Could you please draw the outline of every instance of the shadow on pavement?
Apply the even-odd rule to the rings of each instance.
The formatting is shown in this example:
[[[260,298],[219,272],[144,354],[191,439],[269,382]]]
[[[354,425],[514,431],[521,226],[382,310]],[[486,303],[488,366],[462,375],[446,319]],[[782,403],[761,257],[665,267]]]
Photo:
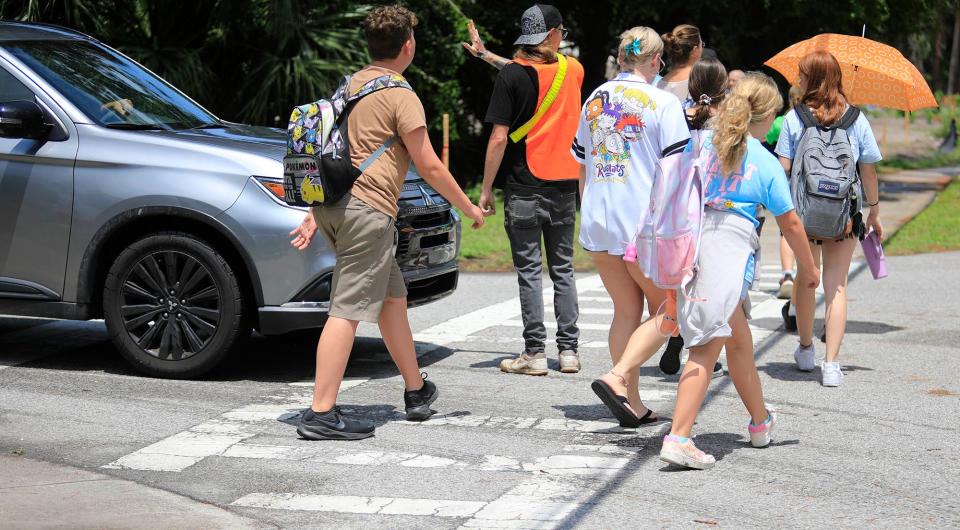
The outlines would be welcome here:
[[[610,420],[613,416],[604,404],[600,403],[599,404],[583,405],[553,405],[552,408],[562,411],[567,419],[587,420],[591,421],[600,420]],[[639,429],[655,426],[665,422],[671,421],[671,418],[666,417],[654,411],[658,416],[658,421],[641,426]]]
[[[0,317],[0,352],[11,357],[36,355],[38,359],[18,365],[26,368],[86,372],[98,372],[135,377],[141,376],[121,356],[109,339],[105,324],[101,321],[61,321],[4,317]],[[292,382],[313,378],[314,373],[316,349],[320,331],[313,330],[280,336],[266,337],[256,334],[238,344],[232,353],[220,366],[197,380],[214,382],[223,381]],[[383,340],[377,337],[360,337],[355,340],[346,376],[376,379],[391,377],[397,373]],[[422,369],[453,354],[452,350],[425,343],[417,343],[418,353],[429,352],[418,356]]]
[[[378,428],[388,423],[396,421],[404,421],[404,413],[400,411],[395,407],[390,405],[363,405],[346,403],[338,405],[345,414],[354,415],[370,421]],[[307,409],[306,408],[299,410],[293,410],[278,417],[276,421],[295,427],[299,425],[300,417]]]
[[[892,325],[881,322],[869,322],[865,321],[849,320],[847,323],[846,334],[883,334],[900,331],[907,329],[903,327]],[[750,321],[752,325],[765,329],[783,331],[783,320],[780,318],[757,318]],[[814,325],[815,335],[818,337],[822,336],[824,327],[822,319],[817,318]],[[796,336],[796,332],[791,332],[792,336]]]
[[[819,383],[820,379],[820,370],[816,369],[810,372],[805,372],[799,371],[793,362],[770,362],[757,366],[758,371],[764,372],[770,377],[781,381],[796,382],[812,382]],[[860,371],[873,371],[872,368],[854,365],[846,365],[841,362],[842,370],[846,373]]]

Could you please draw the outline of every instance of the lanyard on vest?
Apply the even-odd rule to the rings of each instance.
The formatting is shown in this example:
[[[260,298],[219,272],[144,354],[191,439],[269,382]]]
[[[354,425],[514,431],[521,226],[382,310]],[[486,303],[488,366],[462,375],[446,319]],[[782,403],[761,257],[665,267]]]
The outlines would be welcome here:
[[[524,138],[538,123],[548,111],[558,96],[567,72],[567,60],[563,55],[558,53],[558,68],[553,81],[547,93],[533,117],[509,135],[512,142],[517,143]]]

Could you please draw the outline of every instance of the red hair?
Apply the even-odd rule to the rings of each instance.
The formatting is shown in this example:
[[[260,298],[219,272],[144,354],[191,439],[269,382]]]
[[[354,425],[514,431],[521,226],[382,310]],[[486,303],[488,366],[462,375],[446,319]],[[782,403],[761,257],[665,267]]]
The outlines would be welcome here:
[[[806,78],[807,89],[800,101],[811,108],[821,125],[828,126],[835,124],[840,120],[845,110],[847,100],[842,88],[842,73],[839,62],[833,55],[825,51],[815,51],[805,56],[800,62],[799,70]]]

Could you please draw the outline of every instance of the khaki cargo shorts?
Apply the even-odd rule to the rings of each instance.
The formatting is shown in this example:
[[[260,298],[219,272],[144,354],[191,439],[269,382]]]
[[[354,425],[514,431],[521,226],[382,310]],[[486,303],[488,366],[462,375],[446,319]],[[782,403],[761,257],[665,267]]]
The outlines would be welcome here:
[[[397,241],[397,231],[392,217],[374,209],[362,201],[348,194],[333,205],[312,208],[319,230],[334,249],[337,257],[333,275],[329,315],[340,318],[374,323],[378,322],[385,298],[403,298],[407,296],[407,290],[395,256]]]

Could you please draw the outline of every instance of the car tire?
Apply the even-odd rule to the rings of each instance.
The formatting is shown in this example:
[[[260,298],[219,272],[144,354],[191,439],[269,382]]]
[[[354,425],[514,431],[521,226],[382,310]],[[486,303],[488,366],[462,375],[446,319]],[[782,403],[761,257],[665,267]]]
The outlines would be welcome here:
[[[205,242],[189,234],[174,232],[163,232],[137,240],[120,253],[111,265],[104,285],[103,308],[109,335],[123,357],[139,371],[150,376],[169,378],[195,378],[211,370],[225,359],[236,342],[243,336],[247,329],[242,292],[233,269],[218,251]]]

